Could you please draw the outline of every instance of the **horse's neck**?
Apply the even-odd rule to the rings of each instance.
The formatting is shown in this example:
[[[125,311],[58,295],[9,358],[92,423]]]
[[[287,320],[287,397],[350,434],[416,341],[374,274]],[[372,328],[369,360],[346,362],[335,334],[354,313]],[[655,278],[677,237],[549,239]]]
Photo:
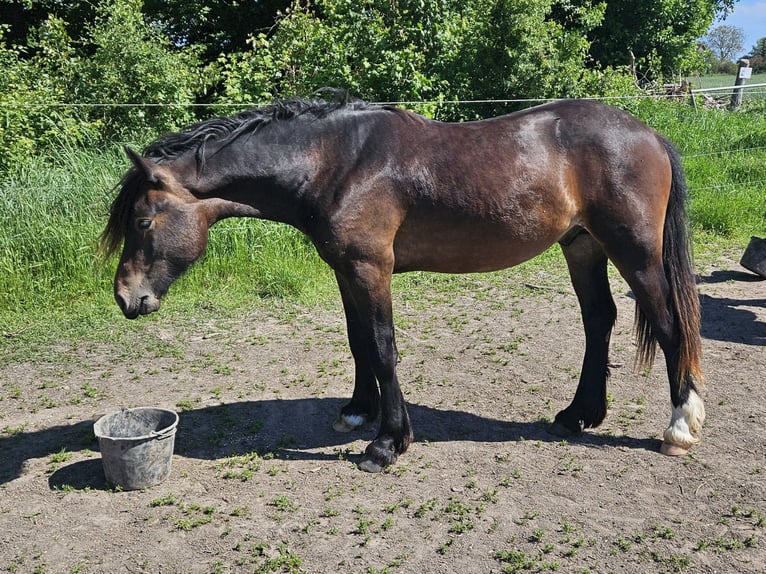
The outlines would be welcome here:
[[[296,146],[274,145],[270,146],[232,147],[209,156],[192,186],[200,197],[217,197],[255,209],[261,218],[281,222],[302,229],[302,213],[305,209],[303,195],[312,178],[311,168],[305,154]]]

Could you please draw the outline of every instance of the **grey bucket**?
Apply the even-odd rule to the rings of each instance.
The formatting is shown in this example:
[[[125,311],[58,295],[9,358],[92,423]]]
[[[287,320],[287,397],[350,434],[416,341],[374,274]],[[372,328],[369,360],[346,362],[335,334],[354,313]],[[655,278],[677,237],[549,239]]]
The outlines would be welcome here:
[[[94,425],[94,431],[99,443],[103,466],[107,481],[126,490],[135,490],[157,485],[166,479],[170,473],[176,430],[179,418],[176,412],[158,408],[140,407],[131,409],[126,409],[103,416]]]

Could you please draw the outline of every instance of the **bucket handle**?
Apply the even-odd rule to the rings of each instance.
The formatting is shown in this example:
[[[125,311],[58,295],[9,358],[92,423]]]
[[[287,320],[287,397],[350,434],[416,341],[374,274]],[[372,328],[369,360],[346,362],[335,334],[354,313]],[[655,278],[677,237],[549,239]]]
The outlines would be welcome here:
[[[151,431],[150,436],[154,438],[164,438],[175,432],[176,428],[174,424],[168,427],[159,431]]]

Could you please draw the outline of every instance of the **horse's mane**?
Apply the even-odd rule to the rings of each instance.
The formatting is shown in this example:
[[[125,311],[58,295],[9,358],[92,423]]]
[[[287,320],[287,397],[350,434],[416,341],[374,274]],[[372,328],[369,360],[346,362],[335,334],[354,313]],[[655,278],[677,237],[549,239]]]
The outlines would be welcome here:
[[[345,98],[338,98],[334,101],[295,98],[275,102],[264,107],[247,111],[228,117],[213,118],[189,126],[178,132],[166,134],[148,145],[143,151],[143,155],[159,164],[168,164],[186,153],[195,153],[198,169],[204,168],[206,144],[213,143],[222,146],[230,143],[243,134],[253,133],[265,125],[305,116],[320,119],[340,110],[363,110],[387,108],[359,100],[349,101]],[[121,245],[132,209],[140,191],[143,175],[133,167],[123,177],[114,188],[120,190],[112,203],[107,224],[100,237],[100,252],[107,257],[115,253]]]
[[[302,116],[309,116],[315,119],[321,119],[338,110],[351,110],[374,109],[380,107],[360,100],[348,101],[330,101],[294,98],[275,102],[265,107],[246,111],[232,116],[209,119],[189,126],[178,132],[166,134],[146,147],[142,154],[160,164],[170,162],[182,155],[192,151],[196,153],[198,164],[204,163],[205,146],[209,142],[214,142],[219,145],[225,145],[243,134],[256,132],[262,126],[283,120],[289,120]]]

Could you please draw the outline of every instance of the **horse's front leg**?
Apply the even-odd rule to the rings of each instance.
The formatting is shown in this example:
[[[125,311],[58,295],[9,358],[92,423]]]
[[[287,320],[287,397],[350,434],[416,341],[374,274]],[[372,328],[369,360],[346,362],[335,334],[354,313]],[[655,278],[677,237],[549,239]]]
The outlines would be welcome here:
[[[405,452],[413,439],[412,429],[396,373],[397,352],[395,343],[391,294],[391,266],[368,263],[356,263],[349,274],[339,280],[348,286],[349,303],[353,304],[358,322],[360,346],[363,340],[370,367],[380,386],[381,423],[377,437],[366,449],[360,468],[369,472],[378,472],[395,462],[399,454]]]
[[[372,368],[368,346],[366,328],[356,308],[349,285],[341,275],[336,274],[337,280],[341,295],[345,314],[349,344],[355,365],[354,389],[350,402],[343,406],[332,427],[339,432],[348,432],[376,419],[380,410],[380,396],[375,375]]]

